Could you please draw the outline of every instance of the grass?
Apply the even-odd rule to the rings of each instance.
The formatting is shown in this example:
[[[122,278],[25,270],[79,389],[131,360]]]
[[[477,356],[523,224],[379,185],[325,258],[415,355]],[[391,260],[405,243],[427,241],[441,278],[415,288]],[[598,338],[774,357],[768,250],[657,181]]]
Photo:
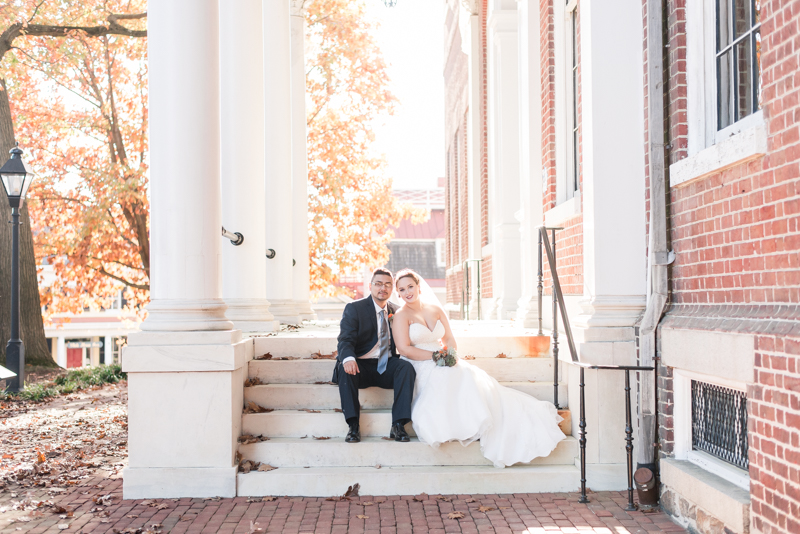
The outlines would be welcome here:
[[[126,374],[122,372],[120,365],[114,364],[95,367],[77,369],[68,371],[49,382],[40,382],[33,384],[27,384],[24,391],[17,393],[13,393],[5,391],[0,391],[0,400],[6,400],[17,399],[37,402],[49,398],[72,393],[84,389],[109,383],[116,383],[127,378]]]

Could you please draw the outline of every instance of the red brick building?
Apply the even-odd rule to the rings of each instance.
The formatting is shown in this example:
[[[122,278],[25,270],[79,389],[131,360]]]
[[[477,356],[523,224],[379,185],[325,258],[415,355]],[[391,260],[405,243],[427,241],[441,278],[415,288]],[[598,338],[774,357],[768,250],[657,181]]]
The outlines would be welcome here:
[[[481,314],[488,319],[512,319],[526,327],[536,325],[537,227],[557,227],[558,271],[581,360],[607,364],[658,363],[657,408],[641,393],[637,409],[644,429],[649,413],[658,419],[658,451],[662,506],[684,524],[700,532],[800,532],[800,160],[800,0],[643,0],[636,4],[611,0],[446,0],[446,250],[448,311],[459,318],[465,305],[474,313],[478,296],[463,303],[465,266],[470,268],[470,287],[477,288],[475,260],[481,260]],[[603,407],[606,398],[620,395],[620,377],[588,373],[587,390],[599,408],[589,415],[589,463],[618,466],[621,452],[608,445],[619,437],[605,430],[618,425],[620,413]],[[552,326],[549,276],[545,275],[545,323]],[[647,390],[650,379],[644,376],[638,390]]]

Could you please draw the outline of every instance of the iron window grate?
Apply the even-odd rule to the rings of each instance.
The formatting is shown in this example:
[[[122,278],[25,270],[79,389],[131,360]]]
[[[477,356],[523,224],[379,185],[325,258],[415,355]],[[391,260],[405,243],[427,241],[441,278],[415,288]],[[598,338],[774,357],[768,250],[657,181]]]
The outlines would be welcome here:
[[[747,399],[745,393],[721,386],[693,380],[691,384],[692,394],[692,448],[706,452],[738,467],[747,470],[749,465],[747,434]]]

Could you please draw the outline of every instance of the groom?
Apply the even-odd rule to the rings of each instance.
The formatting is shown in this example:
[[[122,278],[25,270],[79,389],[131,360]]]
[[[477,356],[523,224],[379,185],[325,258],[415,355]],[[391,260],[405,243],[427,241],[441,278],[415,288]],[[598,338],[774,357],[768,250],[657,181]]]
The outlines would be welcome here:
[[[391,330],[391,318],[398,307],[388,301],[393,289],[393,278],[390,271],[380,268],[373,272],[370,287],[370,296],[347,304],[344,310],[340,325],[337,360],[332,379],[333,383],[338,383],[342,409],[349,428],[345,441],[350,444],[360,442],[358,390],[374,386],[394,390],[394,402],[392,408],[392,422],[390,437],[400,442],[409,442],[410,438],[403,426],[411,420],[411,405],[415,381],[415,370],[411,364],[397,356]]]

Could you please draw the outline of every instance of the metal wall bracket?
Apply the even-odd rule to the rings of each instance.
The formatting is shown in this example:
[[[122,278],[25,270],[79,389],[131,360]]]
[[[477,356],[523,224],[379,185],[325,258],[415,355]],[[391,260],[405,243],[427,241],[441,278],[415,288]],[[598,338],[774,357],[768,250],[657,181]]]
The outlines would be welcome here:
[[[654,252],[654,265],[669,265],[673,263],[676,257],[674,250],[667,252]]]
[[[244,240],[244,238],[242,234],[238,232],[233,233],[229,231],[223,227],[221,232],[223,237],[229,239],[234,246],[238,246],[242,244]]]
[[[272,259],[275,258],[276,254],[276,250],[270,248],[266,250],[266,256],[268,259]]]

